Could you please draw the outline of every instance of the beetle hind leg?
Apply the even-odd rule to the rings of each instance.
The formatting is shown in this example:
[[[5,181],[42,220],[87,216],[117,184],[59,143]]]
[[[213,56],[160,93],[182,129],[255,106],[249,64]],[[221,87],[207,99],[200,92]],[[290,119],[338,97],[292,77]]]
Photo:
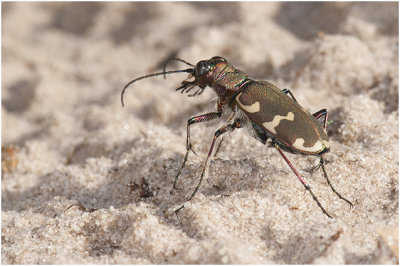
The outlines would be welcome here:
[[[353,205],[352,202],[348,200],[342,196],[341,195],[341,194],[337,192],[331,183],[326,172],[325,167],[325,161],[323,157],[321,155],[320,160],[320,162],[318,166],[316,167],[321,168],[322,168],[323,174],[325,178],[326,179],[328,184],[331,188],[334,193],[341,199],[348,203],[350,206],[350,208],[354,206]]]
[[[297,171],[292,164],[284,154],[278,144],[274,143],[274,147],[278,150],[280,154],[292,170],[298,178],[299,180],[303,185],[308,192],[309,190],[309,192],[314,200],[323,212],[325,214],[330,218],[332,218],[332,216],[328,214],[312,191],[310,186],[302,179],[300,175]]]

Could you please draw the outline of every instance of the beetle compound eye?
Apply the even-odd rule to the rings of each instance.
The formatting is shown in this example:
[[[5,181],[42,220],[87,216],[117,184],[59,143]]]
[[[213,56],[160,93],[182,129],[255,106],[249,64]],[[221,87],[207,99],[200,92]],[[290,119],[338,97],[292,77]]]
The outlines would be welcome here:
[[[219,56],[214,56],[216,57],[212,57],[211,60],[216,61],[222,62],[226,62],[228,61],[224,58]]]
[[[207,61],[201,61],[196,65],[196,69],[195,71],[198,76],[201,76],[208,73],[211,69],[211,66],[209,62]]]

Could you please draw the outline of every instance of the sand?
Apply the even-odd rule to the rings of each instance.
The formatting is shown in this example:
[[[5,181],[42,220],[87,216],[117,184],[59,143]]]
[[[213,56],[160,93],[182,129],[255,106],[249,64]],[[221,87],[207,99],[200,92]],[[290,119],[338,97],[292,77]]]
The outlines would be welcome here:
[[[388,3],[241,3],[166,3],[50,3],[5,2],[2,6],[2,263],[7,264],[104,264],[249,264],[390,264],[398,261],[398,3]],[[190,116],[215,109],[216,96],[209,87],[202,95],[190,98],[174,91],[188,74],[178,74],[139,81],[126,91],[124,109],[120,102],[120,93],[125,84],[134,78],[161,70],[162,63],[170,56],[177,56],[193,64],[219,54],[254,79],[267,80],[282,88],[290,89],[300,104],[311,112],[328,108],[331,151],[325,156],[327,172],[335,188],[355,205],[351,209],[331,191],[320,170],[310,175],[310,170],[317,164],[316,157],[286,154],[333,218],[324,215],[276,150],[253,139],[244,128],[225,135],[217,156],[211,162],[209,175],[194,199],[175,215],[168,215],[189,197],[198,182],[214,133],[226,120],[191,126],[191,137],[197,156],[191,153],[175,190],[171,188],[185,154],[186,124]],[[188,67],[180,62],[169,64],[168,69],[180,69]]]

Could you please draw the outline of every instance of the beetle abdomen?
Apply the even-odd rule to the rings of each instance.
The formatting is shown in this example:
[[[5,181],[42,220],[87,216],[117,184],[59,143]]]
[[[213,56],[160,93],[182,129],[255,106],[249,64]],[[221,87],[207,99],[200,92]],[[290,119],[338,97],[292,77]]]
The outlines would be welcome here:
[[[293,152],[299,152],[305,154],[319,154],[329,150],[329,144],[328,137],[322,125],[307,111],[291,98],[272,84],[268,82],[262,82],[252,81],[245,84],[240,93],[236,96],[235,101],[239,107],[253,122],[266,131],[266,133],[274,139],[287,150]]]

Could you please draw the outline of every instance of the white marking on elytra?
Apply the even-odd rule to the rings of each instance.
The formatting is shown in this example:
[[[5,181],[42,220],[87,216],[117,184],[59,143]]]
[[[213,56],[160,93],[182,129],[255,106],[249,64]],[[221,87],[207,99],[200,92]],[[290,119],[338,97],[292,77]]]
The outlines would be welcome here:
[[[302,138],[297,138],[293,144],[291,145],[297,149],[304,151],[311,152],[319,152],[323,150],[325,144],[325,147],[330,147],[328,146],[330,145],[326,146],[326,144],[328,142],[322,141],[324,142],[318,141],[311,147],[305,147],[304,144],[305,140]]]
[[[255,113],[260,111],[260,103],[258,102],[256,102],[251,105],[245,105],[242,103],[241,103],[239,99],[242,93],[239,93],[236,98],[236,99],[238,103],[242,108],[244,110],[249,113]]]
[[[261,124],[268,130],[275,134],[277,133],[275,129],[280,123],[282,120],[286,120],[293,121],[294,119],[294,115],[292,112],[288,112],[287,116],[276,115],[271,122],[265,122]]]

